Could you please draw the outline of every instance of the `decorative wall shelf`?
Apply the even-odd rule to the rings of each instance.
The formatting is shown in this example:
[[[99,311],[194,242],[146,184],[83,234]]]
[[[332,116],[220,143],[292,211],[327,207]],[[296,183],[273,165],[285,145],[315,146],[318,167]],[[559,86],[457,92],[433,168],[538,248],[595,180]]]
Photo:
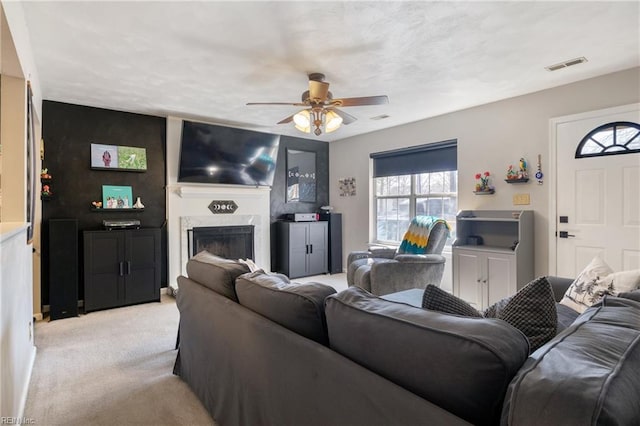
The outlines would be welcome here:
[[[506,182],[510,184],[517,183],[525,183],[529,181],[529,178],[521,178],[519,179],[505,179],[505,183]]]
[[[490,190],[488,191],[474,191],[474,194],[477,195],[490,195],[495,193],[495,190]]]
[[[110,212],[108,213],[117,212],[140,212],[146,210],[143,208],[91,208],[92,213],[93,212],[100,213],[105,212],[103,213]]]

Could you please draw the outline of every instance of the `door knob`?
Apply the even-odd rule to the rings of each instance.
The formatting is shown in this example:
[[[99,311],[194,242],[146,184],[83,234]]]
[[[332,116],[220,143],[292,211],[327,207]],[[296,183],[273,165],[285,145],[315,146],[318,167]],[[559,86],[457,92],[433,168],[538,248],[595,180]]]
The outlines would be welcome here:
[[[575,235],[567,233],[569,232],[567,231],[560,231],[559,233],[559,237],[562,238],[576,237],[575,236]]]

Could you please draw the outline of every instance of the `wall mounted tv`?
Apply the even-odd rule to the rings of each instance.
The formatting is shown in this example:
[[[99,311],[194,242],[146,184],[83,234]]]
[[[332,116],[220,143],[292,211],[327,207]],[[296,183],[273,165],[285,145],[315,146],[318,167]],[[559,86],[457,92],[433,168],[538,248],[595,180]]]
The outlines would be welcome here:
[[[275,172],[280,136],[271,134],[195,122],[183,121],[178,179],[178,182],[247,185],[256,186],[271,186]]]

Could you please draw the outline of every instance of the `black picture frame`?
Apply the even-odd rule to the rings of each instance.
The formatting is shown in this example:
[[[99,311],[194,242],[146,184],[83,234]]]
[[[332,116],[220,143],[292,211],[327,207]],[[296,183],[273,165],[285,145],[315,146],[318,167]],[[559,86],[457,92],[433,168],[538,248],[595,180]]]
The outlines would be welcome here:
[[[146,148],[115,145],[101,144],[91,143],[90,165],[91,169],[96,170],[126,171],[133,172],[146,172],[147,168]]]
[[[311,151],[306,151],[287,148],[286,153],[286,189],[286,203],[297,202],[315,203],[317,199],[317,174],[316,153]]]

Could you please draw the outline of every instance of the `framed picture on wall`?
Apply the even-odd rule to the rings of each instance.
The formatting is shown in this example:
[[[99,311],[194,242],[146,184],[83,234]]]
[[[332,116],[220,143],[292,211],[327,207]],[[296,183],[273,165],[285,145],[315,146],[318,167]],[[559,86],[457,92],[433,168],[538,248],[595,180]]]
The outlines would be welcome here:
[[[131,208],[133,207],[132,186],[123,186],[103,185],[102,190],[103,208],[108,209]]]
[[[142,172],[146,171],[147,167],[146,148],[113,145],[97,144],[91,143],[91,169],[108,170],[133,171]]]

